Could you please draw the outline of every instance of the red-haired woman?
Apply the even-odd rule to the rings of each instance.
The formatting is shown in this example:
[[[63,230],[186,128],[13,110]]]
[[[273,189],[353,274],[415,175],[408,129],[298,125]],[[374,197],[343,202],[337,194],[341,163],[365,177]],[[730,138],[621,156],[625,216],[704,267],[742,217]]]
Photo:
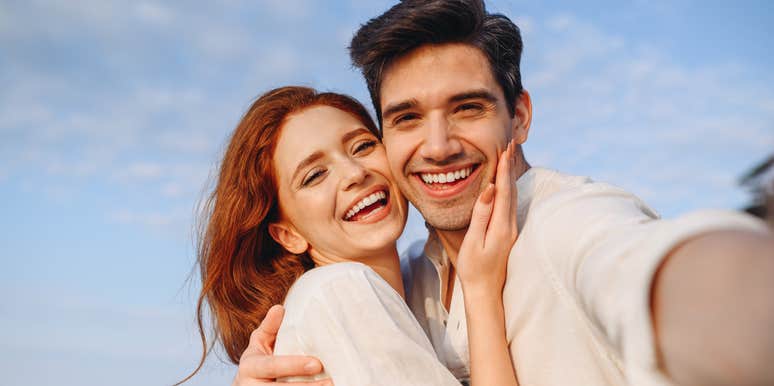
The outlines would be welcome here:
[[[234,132],[222,162],[216,185],[206,207],[206,226],[200,240],[199,257],[202,285],[198,306],[199,326],[205,349],[208,345],[202,327],[202,314],[206,303],[213,317],[216,336],[232,361],[237,364],[254,330],[274,304],[284,303],[286,311],[276,342],[274,354],[301,354],[319,357],[327,374],[338,385],[459,385],[458,381],[436,358],[431,344],[406,304],[396,242],[404,227],[408,205],[393,181],[377,129],[365,108],[351,97],[300,87],[283,87],[264,94],[249,109]],[[463,290],[491,289],[495,299],[504,282],[506,257],[513,239],[495,239],[494,233],[514,237],[515,219],[503,209],[513,200],[507,158],[512,150],[504,151],[499,168],[496,198],[494,184],[488,187],[477,202],[472,223],[457,262]],[[485,359],[472,352],[472,361],[482,364],[472,378],[482,384],[515,384],[515,377],[507,354],[501,302],[497,308],[483,304],[468,309],[470,338],[493,350]],[[238,375],[235,384],[250,383]],[[493,232],[498,227],[509,232]]]

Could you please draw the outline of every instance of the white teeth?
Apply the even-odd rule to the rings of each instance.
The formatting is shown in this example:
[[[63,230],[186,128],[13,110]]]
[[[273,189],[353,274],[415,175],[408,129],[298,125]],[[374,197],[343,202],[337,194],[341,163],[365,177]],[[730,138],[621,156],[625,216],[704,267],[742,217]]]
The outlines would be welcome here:
[[[351,218],[361,210],[366,207],[371,205],[382,199],[386,199],[386,192],[380,191],[365,197],[355,204],[353,206],[345,215],[345,220]]]
[[[472,167],[461,169],[453,172],[432,174],[433,173],[421,173],[420,177],[424,182],[428,184],[437,183],[450,183],[458,180],[467,178],[472,172]]]

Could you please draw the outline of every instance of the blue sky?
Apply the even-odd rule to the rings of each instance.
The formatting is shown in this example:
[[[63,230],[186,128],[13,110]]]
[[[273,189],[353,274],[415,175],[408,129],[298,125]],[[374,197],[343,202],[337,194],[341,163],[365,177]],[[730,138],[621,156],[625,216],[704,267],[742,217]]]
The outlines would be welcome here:
[[[198,283],[186,281],[194,263],[193,221],[197,202],[206,190],[227,137],[253,98],[269,88],[296,83],[351,94],[367,103],[367,93],[359,75],[349,65],[345,46],[358,25],[389,7],[393,2],[287,0],[206,2],[7,0],[0,3],[0,198],[4,206],[0,220],[0,291],[0,372],[3,385],[161,385],[173,383],[194,366],[200,353],[192,317]],[[738,208],[747,202],[746,193],[736,186],[736,177],[774,151],[774,51],[769,38],[774,31],[774,10],[770,2],[646,1],[525,2],[489,1],[489,9],[510,15],[522,28],[524,37],[523,80],[532,96],[535,114],[525,153],[533,165],[546,166],[616,184],[638,194],[668,218],[698,208]],[[228,384],[235,369],[213,358],[191,385]],[[422,236],[422,222],[413,213],[401,244]]]

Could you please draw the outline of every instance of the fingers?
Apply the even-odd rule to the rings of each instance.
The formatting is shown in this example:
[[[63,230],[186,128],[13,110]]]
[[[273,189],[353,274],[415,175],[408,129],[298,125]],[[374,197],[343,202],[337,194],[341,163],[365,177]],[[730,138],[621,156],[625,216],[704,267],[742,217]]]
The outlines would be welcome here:
[[[270,381],[264,381],[252,379],[247,379],[245,380],[239,380],[234,382],[231,386],[256,386],[279,385],[277,384],[296,386],[334,386],[333,381],[329,379],[318,380],[314,381],[292,382],[282,382],[282,383]]]
[[[297,386],[332,386],[334,385],[332,380],[330,379],[326,379],[322,380],[305,382],[291,382],[287,383],[290,385]]]
[[[240,361],[238,371],[241,379],[247,379],[270,380],[283,377],[315,375],[322,372],[322,365],[320,361],[314,357],[289,355],[285,356],[275,356],[254,354],[245,356]]]
[[[269,310],[264,318],[258,328],[254,330],[251,334],[248,346],[244,353],[259,353],[268,355],[272,354],[275,339],[280,327],[284,314],[284,307],[280,305],[274,305]]]
[[[333,386],[333,382],[329,379],[325,379],[325,380],[314,381],[308,382],[292,382],[286,384],[288,384],[294,386]]]
[[[468,243],[472,243],[478,247],[482,246],[484,241],[487,229],[491,216],[495,191],[495,184],[489,183],[474,204],[470,222],[465,238]]]
[[[516,184],[518,177],[518,171],[516,165],[515,149],[516,145],[513,139],[511,142],[511,157],[510,161],[511,169],[510,182],[509,187],[511,195],[510,208],[510,223],[514,242],[518,233],[517,215],[518,211],[518,190]]]
[[[506,232],[511,223],[510,219],[513,211],[512,198],[513,183],[512,170],[513,149],[514,149],[513,141],[510,141],[506,148],[501,155],[497,166],[495,183],[496,189],[493,212],[491,218],[492,230],[498,232]]]

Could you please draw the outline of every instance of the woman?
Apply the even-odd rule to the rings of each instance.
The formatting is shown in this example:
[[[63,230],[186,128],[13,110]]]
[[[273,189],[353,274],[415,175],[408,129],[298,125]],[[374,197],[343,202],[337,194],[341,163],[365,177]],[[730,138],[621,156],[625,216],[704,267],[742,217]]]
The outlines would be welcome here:
[[[376,127],[367,112],[358,102],[346,96],[299,87],[283,87],[264,94],[250,108],[234,132],[222,163],[217,185],[208,202],[209,219],[200,244],[199,257],[203,285],[198,305],[199,326],[204,347],[208,347],[202,327],[202,313],[205,300],[214,318],[217,336],[234,364],[248,344],[249,337],[273,304],[285,303],[286,312],[274,352],[319,356],[332,380],[339,386],[372,384],[429,385],[459,384],[437,360],[430,342],[404,302],[400,265],[395,243],[405,224],[408,205],[393,182]],[[458,258],[458,273],[464,292],[468,318],[473,385],[517,384],[506,347],[501,294],[505,276],[506,257],[515,237],[515,210],[509,210],[515,194],[511,187],[510,163],[512,148],[504,150],[497,172],[497,198],[493,183],[485,189],[476,204],[470,226]]]

